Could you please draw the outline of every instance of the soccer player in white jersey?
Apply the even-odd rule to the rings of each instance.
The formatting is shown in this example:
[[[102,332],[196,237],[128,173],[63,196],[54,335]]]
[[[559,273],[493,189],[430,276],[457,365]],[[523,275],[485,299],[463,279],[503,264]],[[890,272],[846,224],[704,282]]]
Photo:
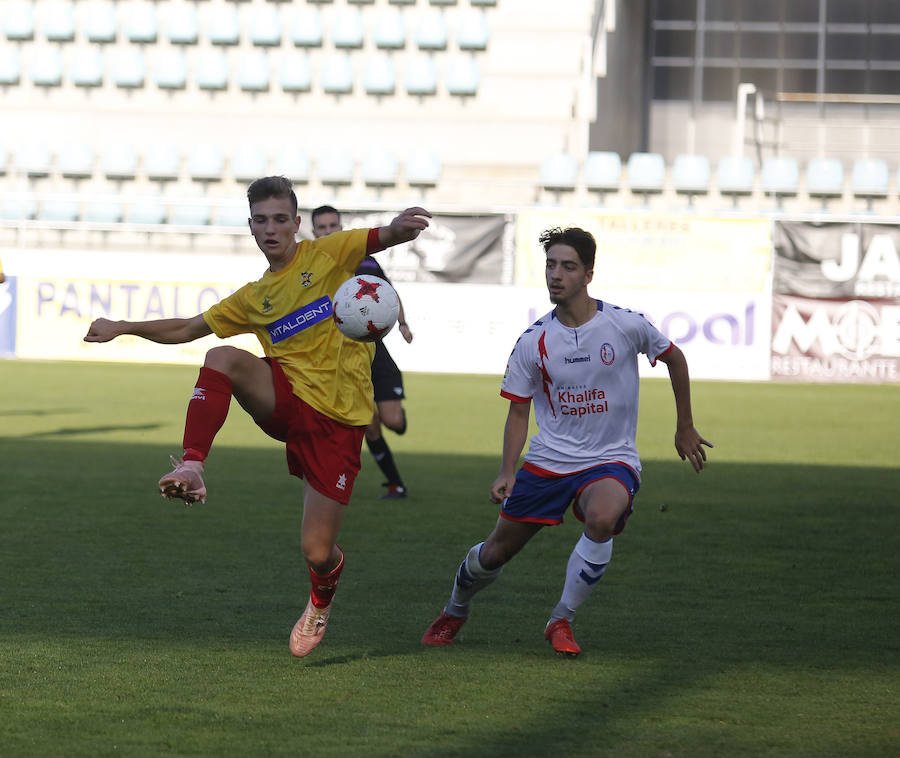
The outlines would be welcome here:
[[[490,499],[502,507],[495,527],[486,540],[472,547],[458,568],[448,604],[423,635],[423,645],[449,645],[469,615],[472,597],[498,577],[503,567],[543,526],[561,524],[569,503],[585,528],[569,559],[562,595],[543,632],[557,654],[575,656],[581,652],[570,627],[576,612],[602,576],[611,558],[613,537],[623,530],[640,483],[640,462],[635,444],[639,385],[637,355],[643,352],[654,366],[658,360],[667,365],[674,394],[677,416],[674,442],[677,453],[700,473],[707,458],[703,446],[712,447],[693,426],[688,368],[684,354],[640,314],[591,298],[586,289],[592,278],[596,246],[592,235],[579,227],[548,229],[539,236],[546,254],[546,281],[553,309],[524,332],[512,350],[500,394],[511,402],[504,431],[501,471],[490,488]],[[530,405],[534,404],[539,431],[531,440],[522,468],[515,470],[527,438]]]

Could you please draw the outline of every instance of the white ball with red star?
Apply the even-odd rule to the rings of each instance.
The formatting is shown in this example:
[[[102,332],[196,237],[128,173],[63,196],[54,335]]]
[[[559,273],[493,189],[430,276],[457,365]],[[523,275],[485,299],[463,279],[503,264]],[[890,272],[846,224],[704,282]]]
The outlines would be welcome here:
[[[338,329],[348,338],[362,342],[372,342],[382,338],[389,332],[396,322],[399,314],[399,297],[389,282],[379,277],[367,274],[354,276],[343,283],[337,290],[333,299],[333,318]]]

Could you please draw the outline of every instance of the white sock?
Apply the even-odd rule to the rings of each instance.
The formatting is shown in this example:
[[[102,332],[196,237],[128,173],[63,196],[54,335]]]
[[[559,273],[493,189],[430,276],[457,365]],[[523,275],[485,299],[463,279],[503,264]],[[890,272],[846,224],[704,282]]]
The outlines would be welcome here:
[[[564,617],[571,621],[580,605],[586,600],[595,585],[603,575],[611,558],[613,538],[598,543],[583,534],[574,548],[567,565],[566,578],[561,598],[551,615],[550,622]]]
[[[450,599],[444,610],[449,615],[466,618],[469,614],[469,606],[474,595],[494,581],[502,571],[502,566],[489,572],[481,565],[479,557],[480,551],[484,543],[481,542],[470,549],[466,557],[461,563],[456,574]]]

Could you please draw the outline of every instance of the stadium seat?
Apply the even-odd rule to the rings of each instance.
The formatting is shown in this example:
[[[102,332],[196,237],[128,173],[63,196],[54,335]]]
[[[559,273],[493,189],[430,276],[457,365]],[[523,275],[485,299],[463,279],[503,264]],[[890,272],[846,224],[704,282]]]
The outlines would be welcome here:
[[[206,226],[210,224],[211,218],[211,209],[207,203],[180,201],[171,205],[169,217],[169,223],[178,226]]]
[[[447,90],[451,95],[464,97],[476,95],[480,82],[480,73],[478,63],[473,57],[453,60],[446,74],[445,83]]]
[[[117,28],[116,9],[110,1],[106,0],[93,3],[87,7],[83,28],[84,33],[89,42],[102,43],[113,43],[117,37]]]
[[[401,13],[395,9],[388,9],[383,11],[378,15],[372,35],[376,47],[382,49],[401,49],[405,47],[406,41],[406,27]]]
[[[823,210],[827,207],[827,200],[842,197],[844,189],[844,177],[843,166],[840,160],[835,158],[813,158],[808,164],[806,174],[806,184],[807,194],[812,198],[821,198]]]
[[[156,42],[158,35],[158,23],[156,6],[146,3],[129,3],[121,5],[121,11],[124,15],[123,26],[125,36],[131,43],[151,43]]]
[[[438,77],[436,66],[432,58],[423,56],[417,56],[406,59],[407,63],[404,85],[408,94],[417,96],[432,95],[436,94]]]
[[[874,200],[887,197],[889,186],[889,169],[885,160],[874,158],[862,158],[854,160],[851,177],[851,190],[855,198],[867,200],[867,209],[872,210]]]
[[[457,4],[457,0],[428,0],[429,4],[435,6],[448,6]]]
[[[365,30],[362,16],[358,9],[347,9],[335,16],[331,32],[331,39],[336,48],[357,49],[363,46],[365,35]]]
[[[157,86],[162,89],[185,89],[187,80],[187,64],[184,52],[178,48],[162,49],[156,62],[154,78]]]
[[[396,76],[393,61],[388,55],[377,55],[366,59],[363,77],[363,86],[366,93],[376,95],[388,95],[394,93]]]
[[[31,59],[30,78],[34,85],[42,87],[51,87],[60,86],[62,82],[63,64],[61,51],[57,48],[45,48],[38,49],[37,54]]]
[[[197,87],[203,90],[224,90],[228,87],[229,71],[227,58],[224,52],[220,50],[203,50],[197,64],[195,79]]]
[[[774,197],[780,208],[783,198],[796,196],[798,192],[799,180],[799,167],[796,158],[781,156],[771,156],[764,159],[761,171],[761,185],[763,192]]]
[[[72,2],[66,1],[48,3],[41,8],[43,17],[41,27],[47,40],[53,42],[69,42],[74,40],[76,28],[75,10]]]
[[[416,29],[416,45],[423,50],[445,50],[448,42],[448,33],[445,19],[442,13],[435,10],[422,12],[419,18]]]
[[[22,41],[33,40],[35,33],[35,11],[32,3],[19,0],[12,0],[5,3],[2,16],[3,20],[3,30],[7,39],[13,41]]]
[[[127,208],[124,217],[124,221],[135,224],[141,224],[156,225],[165,223],[167,215],[166,205],[160,199],[146,198],[133,200]]]
[[[309,56],[304,53],[286,53],[282,59],[280,74],[280,84],[282,89],[287,92],[307,92],[311,90],[312,84],[312,70]]]
[[[42,198],[39,206],[37,219],[50,222],[69,223],[78,221],[80,213],[80,204],[76,199],[65,196],[56,196],[50,195]]]
[[[173,145],[163,143],[151,144],[143,156],[143,171],[152,181],[167,181],[179,179],[181,158],[177,148]]]
[[[469,12],[461,15],[458,24],[456,35],[456,41],[459,48],[465,50],[481,51],[487,48],[490,34],[486,16],[483,12]]]
[[[315,8],[301,6],[294,13],[290,36],[294,45],[300,47],[321,47],[323,42],[323,25],[320,11]]]
[[[267,175],[268,167],[268,158],[265,151],[262,147],[243,144],[232,153],[230,160],[230,172],[233,178],[239,181],[248,182]]]
[[[423,149],[415,149],[411,155],[406,160],[404,168],[406,179],[411,186],[428,187],[436,186],[440,179],[442,171],[441,161],[437,154]]]
[[[368,186],[377,187],[383,187],[394,186],[398,180],[398,164],[396,158],[390,153],[386,151],[372,151],[365,156],[362,165],[362,175],[364,183]]]
[[[164,23],[166,30],[166,36],[170,43],[177,45],[188,45],[197,44],[199,39],[199,20],[196,8],[193,4],[177,5],[170,4],[163,7]]]
[[[622,172],[622,165],[621,158],[618,153],[611,151],[590,151],[583,165],[583,180],[587,190],[599,193],[601,204],[606,193],[617,193],[620,187]]]
[[[470,6],[497,6],[497,0],[469,0]]]
[[[279,10],[275,7],[268,5],[259,8],[255,8],[249,34],[252,45],[264,47],[273,47],[281,45],[282,33],[282,27]]]
[[[664,189],[666,168],[663,156],[657,153],[635,152],[630,155],[626,165],[626,179],[629,190],[633,193],[641,195],[646,206],[651,194],[660,194]]]
[[[16,149],[13,162],[17,173],[33,178],[37,178],[49,176],[52,170],[53,162],[52,152],[46,144],[37,142],[33,143],[27,142],[19,145]]]
[[[10,46],[2,46],[0,49],[0,85],[16,85],[20,83],[21,77],[21,65],[19,51],[18,49]]]
[[[724,196],[730,196],[734,207],[737,207],[739,197],[752,195],[755,182],[755,173],[752,159],[745,156],[725,156],[717,162],[716,182],[719,193]]]
[[[110,198],[101,200],[93,200],[86,202],[81,216],[82,220],[87,222],[108,224],[122,222],[124,213],[124,207],[122,202],[115,198]]]
[[[326,93],[335,94],[344,94],[352,92],[354,83],[353,67],[349,56],[345,54],[330,55],[325,61],[321,74],[321,86]]]
[[[219,206],[215,208],[213,216],[213,223],[218,226],[237,227],[248,228],[249,210],[246,203],[236,204],[230,203],[230,204]]]
[[[116,86],[120,88],[130,89],[143,87],[146,78],[145,59],[144,54],[140,48],[134,47],[124,47],[115,51],[112,67],[113,75],[113,80]]]
[[[138,156],[133,146],[129,144],[115,142],[103,146],[101,157],[101,168],[103,173],[108,179],[117,180],[127,180],[136,178],[138,163]]]
[[[294,145],[290,145],[283,149],[279,150],[277,157],[277,161],[274,167],[274,173],[284,175],[296,183],[308,183],[310,175],[310,160],[308,154],[301,148]]]
[[[92,176],[95,159],[94,151],[88,144],[78,141],[65,141],[57,156],[56,165],[59,172],[64,178],[83,179]]]
[[[207,26],[207,35],[210,42],[215,45],[237,45],[240,40],[240,24],[237,9],[232,5],[211,7],[212,14]]]
[[[415,5],[418,0],[388,0],[388,3],[392,5]]]
[[[73,84],[79,87],[98,87],[102,85],[104,76],[104,68],[103,51],[98,45],[74,50],[69,69],[69,75]]]
[[[689,206],[693,206],[693,200],[695,196],[708,194],[710,189],[711,170],[709,160],[706,156],[694,154],[681,154],[676,156],[672,169],[672,184],[676,193],[688,196]]]
[[[0,196],[0,218],[6,220],[17,221],[34,219],[37,214],[37,202],[33,193],[29,192],[17,192],[15,193],[10,193]]]
[[[188,152],[186,165],[188,176],[197,181],[209,182],[221,180],[223,176],[225,158],[222,149],[214,145],[204,143],[196,146]]]
[[[545,157],[540,165],[539,180],[540,186],[557,194],[564,191],[574,191],[576,186],[578,171],[578,163],[574,156],[566,153],[559,153]]]
[[[373,4],[376,0],[347,0],[348,3],[359,5],[364,5]]]
[[[240,89],[244,91],[260,92],[268,90],[270,85],[270,71],[269,58],[265,53],[258,51],[242,53],[237,65],[237,82]]]
[[[354,166],[352,157],[345,149],[333,148],[323,152],[317,161],[317,171],[320,181],[327,185],[344,185],[353,184]]]

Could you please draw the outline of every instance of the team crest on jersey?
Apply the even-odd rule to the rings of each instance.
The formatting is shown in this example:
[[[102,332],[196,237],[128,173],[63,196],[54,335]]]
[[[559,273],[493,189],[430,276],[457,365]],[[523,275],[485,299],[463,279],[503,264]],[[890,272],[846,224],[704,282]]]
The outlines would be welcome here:
[[[311,280],[312,276],[312,272],[301,272],[301,283],[303,287],[310,287],[312,283]]]
[[[607,342],[601,346],[600,353],[601,360],[605,365],[609,366],[613,364],[615,359],[615,352],[613,346]]]
[[[262,309],[262,314],[266,314],[272,311],[273,306],[267,296],[263,298]]]

